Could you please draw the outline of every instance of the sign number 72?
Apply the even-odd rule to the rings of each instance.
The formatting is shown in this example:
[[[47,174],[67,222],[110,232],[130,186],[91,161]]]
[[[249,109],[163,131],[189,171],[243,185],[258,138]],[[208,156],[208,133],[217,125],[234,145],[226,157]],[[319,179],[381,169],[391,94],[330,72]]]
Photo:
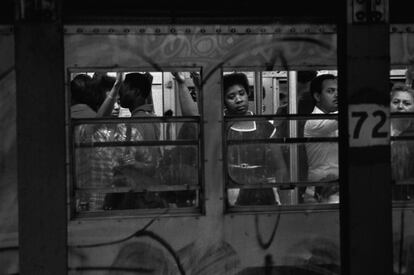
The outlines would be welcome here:
[[[380,117],[379,118],[379,120],[374,124],[370,123],[371,128],[372,126],[371,134],[371,138],[385,138],[388,136],[388,132],[382,131],[379,130],[385,125],[387,118],[386,113],[382,110],[377,110],[370,113],[374,118]],[[354,139],[358,139],[360,135],[363,126],[370,114],[366,111],[354,111],[350,113],[353,118],[358,118],[358,119],[353,132],[353,137]]]

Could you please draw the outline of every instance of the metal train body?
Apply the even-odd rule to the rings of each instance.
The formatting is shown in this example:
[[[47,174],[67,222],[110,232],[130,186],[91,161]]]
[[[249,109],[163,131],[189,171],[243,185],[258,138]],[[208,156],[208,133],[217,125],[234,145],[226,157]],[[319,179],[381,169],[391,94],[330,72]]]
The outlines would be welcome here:
[[[315,274],[340,274],[340,236],[339,205],[296,205],[289,203],[273,209],[230,209],[226,203],[226,176],[223,138],[224,134],[221,78],[224,71],[273,72],[293,72],[301,70],[337,70],[337,37],[334,25],[270,25],[262,26],[224,25],[188,26],[165,25],[95,26],[69,25],[65,27],[64,44],[65,83],[69,86],[71,73],[86,71],[140,71],[163,72],[196,70],[202,73],[204,84],[202,91],[199,123],[201,131],[200,142],[200,206],[188,212],[138,213],[75,216],[71,210],[72,201],[71,184],[70,118],[66,110],[68,143],[67,148],[67,182],[57,182],[53,188],[68,188],[68,238],[67,242],[69,274]],[[17,164],[16,127],[16,94],[13,29],[2,25],[0,35],[0,114],[1,126],[0,185],[0,274],[18,274]],[[414,274],[412,248],[414,237],[413,206],[395,203],[393,213],[394,253],[395,270],[402,261],[406,274]],[[405,32],[406,26],[391,27],[391,62],[394,69],[406,69],[414,53],[413,33]],[[270,96],[263,98],[268,114],[276,111],[277,99],[269,104]],[[267,79],[261,84],[270,90],[273,82]],[[252,108],[259,106],[255,100]],[[399,250],[402,242],[405,249]],[[68,90],[58,92],[68,94]]]

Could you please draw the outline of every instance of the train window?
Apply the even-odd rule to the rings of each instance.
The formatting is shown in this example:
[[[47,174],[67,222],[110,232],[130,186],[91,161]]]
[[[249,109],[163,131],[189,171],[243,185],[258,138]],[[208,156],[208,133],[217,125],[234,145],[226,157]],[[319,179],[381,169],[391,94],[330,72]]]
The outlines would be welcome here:
[[[391,161],[393,185],[392,192],[393,201],[397,202],[405,202],[414,200],[414,125],[414,100],[413,77],[413,71],[411,67],[401,69],[395,69],[391,70],[390,95],[391,129]]]
[[[291,71],[263,71],[225,70],[223,74],[224,129],[224,145],[227,204],[230,210],[235,210],[267,207],[316,203],[321,205],[339,203],[338,164],[337,79],[337,70]],[[310,94],[311,81],[315,82],[320,81],[318,89],[316,84],[312,84],[321,94]]]
[[[200,78],[200,70],[186,71],[178,73],[172,72],[146,72],[142,70],[129,70],[115,71],[69,69],[70,89],[69,94],[71,103],[69,108],[72,159],[71,174],[72,213],[78,217],[101,216],[130,214],[167,213],[196,213],[200,211],[202,198],[200,158],[200,119],[198,115],[188,116],[186,109],[198,104],[198,91],[192,77]],[[178,88],[181,82],[187,83],[188,89],[184,90]],[[187,93],[180,96],[180,92]]]

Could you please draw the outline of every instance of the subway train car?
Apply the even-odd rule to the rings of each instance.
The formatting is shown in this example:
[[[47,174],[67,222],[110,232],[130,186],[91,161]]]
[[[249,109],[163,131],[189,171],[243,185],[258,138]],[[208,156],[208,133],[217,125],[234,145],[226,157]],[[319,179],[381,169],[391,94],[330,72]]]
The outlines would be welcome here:
[[[354,248],[344,249],[346,239],[353,245],[350,225],[342,221],[357,217],[354,226],[362,226],[366,212],[379,219],[371,228],[389,228],[389,240],[372,247],[366,231],[368,258],[375,257],[375,249],[386,248],[392,274],[414,274],[414,195],[410,173],[401,169],[414,170],[410,148],[413,139],[411,135],[398,136],[390,130],[393,123],[409,123],[414,114],[390,113],[390,105],[368,104],[372,93],[361,90],[362,109],[353,109],[346,96],[353,80],[360,81],[358,73],[344,70],[343,50],[353,57],[367,49],[344,49],[341,25],[313,22],[281,22],[243,24],[239,22],[199,23],[117,23],[113,21],[91,24],[64,24],[61,30],[45,28],[42,38],[53,42],[40,42],[46,49],[27,46],[36,44],[36,27],[5,24],[0,27],[0,119],[1,123],[0,156],[0,274],[75,274],[189,274],[193,275],[230,274],[347,274],[343,266],[354,259],[349,255],[360,253]],[[389,48],[366,60],[388,60],[390,64],[381,68],[387,79],[378,82],[389,84],[385,97],[390,101],[389,90],[398,85],[410,88],[413,80],[414,36],[411,24],[384,24],[387,31],[377,40],[389,42]],[[324,74],[332,75],[338,82],[337,112],[312,114],[315,102],[310,92],[311,79]],[[378,160],[389,167],[389,178],[381,178],[381,169],[367,176],[349,168],[346,152],[368,147],[379,152],[383,146],[388,153],[373,153],[372,168]],[[330,147],[340,164],[333,176],[316,179],[308,175],[311,164],[309,148],[316,145],[319,151]],[[232,114],[228,101],[226,81],[233,75],[245,76],[248,108]],[[308,136],[304,132],[306,121],[322,121],[334,122],[339,135]],[[358,190],[352,189],[345,197],[343,184],[355,187],[353,179],[360,176],[364,204],[357,204]],[[102,115],[100,107],[107,99],[116,107]],[[74,93],[77,88],[89,102],[88,108]],[[389,223],[381,219],[383,207],[389,207]],[[360,208],[361,214],[343,209],[350,204]],[[57,49],[55,58],[41,59]],[[407,158],[393,157],[396,149]],[[380,186],[389,185],[387,198]],[[368,260],[380,265],[384,258]],[[349,121],[340,114],[349,110]],[[148,96],[136,95],[143,90],[148,91]],[[341,73],[347,74],[348,80],[341,80]],[[35,70],[34,60],[38,60],[39,71]],[[133,103],[138,98],[143,101],[141,105]],[[385,198],[379,206],[377,196]]]

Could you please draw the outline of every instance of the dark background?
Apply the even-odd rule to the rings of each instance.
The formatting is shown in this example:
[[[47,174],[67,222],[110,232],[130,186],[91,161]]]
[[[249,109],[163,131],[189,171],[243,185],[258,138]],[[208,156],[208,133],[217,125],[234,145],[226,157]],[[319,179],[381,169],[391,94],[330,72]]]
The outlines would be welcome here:
[[[177,0],[149,0],[145,1],[139,0],[117,0],[113,1],[93,0],[63,0],[62,5],[63,14],[62,16],[64,24],[114,23],[118,24],[139,23],[169,23],[173,24],[202,23],[276,23],[280,21],[286,23],[293,22],[298,23],[302,22],[325,23],[336,23],[344,6],[344,1],[330,0],[291,0],[281,1],[275,0],[271,1],[257,0],[253,1],[243,0],[217,0],[199,1]],[[390,23],[408,23],[413,20],[412,11],[409,5],[409,0],[390,0]],[[2,0],[0,11],[0,24],[12,24],[15,16],[15,9],[14,0]]]

